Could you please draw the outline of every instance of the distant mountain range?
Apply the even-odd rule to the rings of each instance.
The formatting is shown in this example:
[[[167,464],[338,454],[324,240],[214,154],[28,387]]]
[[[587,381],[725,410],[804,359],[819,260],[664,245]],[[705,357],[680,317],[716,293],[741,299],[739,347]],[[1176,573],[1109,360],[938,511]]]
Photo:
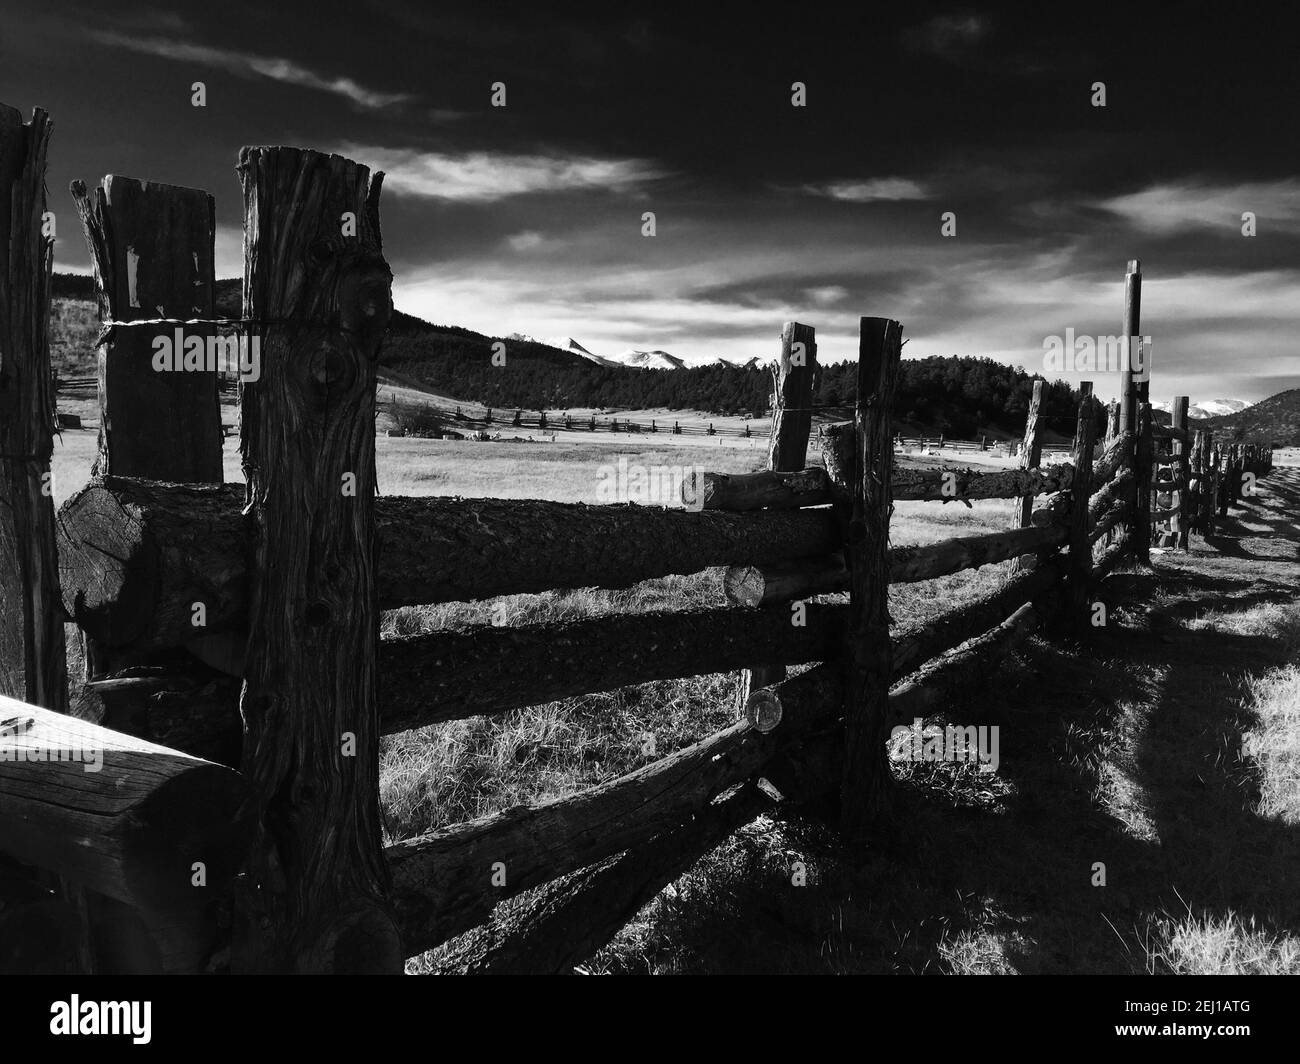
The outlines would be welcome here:
[[[1216,417],[1230,416],[1246,409],[1252,405],[1248,402],[1234,399],[1214,399],[1190,405],[1188,413],[1190,418],[1205,419]],[[1152,404],[1154,409],[1169,413],[1172,409],[1172,404],[1168,402],[1158,402]]]
[[[519,342],[543,345],[573,354],[599,365],[614,368],[663,369],[685,369],[693,366],[714,365],[733,365],[747,368],[759,364],[758,356],[748,359],[738,359],[721,356],[702,361],[691,361],[662,350],[644,350],[632,349],[610,356],[596,355],[572,337],[540,338],[520,333],[513,333],[503,338]]]
[[[1278,393],[1260,402],[1234,412],[1209,418],[1204,427],[1214,432],[1220,438],[1240,438],[1248,442],[1267,443],[1271,441],[1280,446],[1300,446],[1300,387]]]

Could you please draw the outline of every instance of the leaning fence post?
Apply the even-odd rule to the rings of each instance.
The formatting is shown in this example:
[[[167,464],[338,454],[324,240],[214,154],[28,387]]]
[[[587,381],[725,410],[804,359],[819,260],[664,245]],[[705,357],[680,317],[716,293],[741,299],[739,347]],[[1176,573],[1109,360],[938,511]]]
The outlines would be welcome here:
[[[1023,470],[1031,470],[1037,468],[1041,461],[1041,430],[1040,411],[1044,381],[1035,379],[1027,416],[1023,447],[1018,466]],[[1035,496],[1031,494],[1021,497],[1018,528],[1030,527]],[[1013,567],[1017,571],[1025,571],[1034,568],[1036,560],[1035,555],[1024,555],[1017,559]]]
[[[850,575],[849,639],[845,693],[845,745],[841,791],[842,832],[848,840],[861,840],[887,813],[890,778],[885,748],[891,653],[887,606],[889,579],[888,543],[892,470],[891,415],[901,353],[901,325],[892,319],[863,317],[860,323],[860,347],[855,418],[857,457],[846,554]]]
[[[391,311],[391,272],[383,256],[377,207],[383,175],[337,155],[284,147],[251,147],[241,150],[239,166],[245,200],[245,313],[260,344],[261,377],[244,386],[240,436],[253,538],[248,641],[241,709],[245,724],[243,771],[252,792],[245,814],[251,840],[248,860],[237,884],[232,967],[245,972],[399,972],[403,956],[387,895],[389,878],[381,849],[378,782],[379,747],[375,659],[378,639],[374,515],[376,483],[373,419],[377,354]]]
[[[1092,549],[1089,536],[1089,502],[1091,494],[1092,466],[1096,418],[1094,406],[1092,381],[1080,383],[1080,399],[1072,459],[1071,504],[1069,522],[1069,585],[1072,622],[1082,628],[1087,624],[1088,596],[1092,567]]]
[[[220,482],[222,478],[222,435],[219,392],[218,349],[230,355],[238,342],[215,344],[211,325],[113,324],[154,319],[209,319],[213,318],[215,213],[213,197],[204,191],[109,175],[90,194],[79,180],[71,185],[96,276],[98,300],[106,328],[99,346],[99,395],[101,420],[95,472],[177,482]]]
[[[60,591],[51,463],[57,414],[48,342],[53,241],[46,229],[45,174],[51,123],[45,111],[36,108],[28,124],[17,110],[0,103],[0,248],[6,252],[0,259],[0,604],[0,695],[64,714],[69,711],[63,610]],[[68,936],[68,949],[59,959],[67,974],[89,974],[93,967],[86,921],[86,898],[81,888],[38,871],[32,877],[37,884],[57,890],[74,933]],[[18,908],[9,921],[11,931],[17,931]]]
[[[768,470],[778,472],[799,472],[806,467],[808,442],[811,428],[811,409],[816,360],[815,328],[795,322],[788,322],[783,325],[779,358],[772,368],[774,387],[772,428],[768,444]],[[736,704],[738,716],[742,716],[751,692],[778,682],[786,676],[784,665],[757,665],[740,673]]]

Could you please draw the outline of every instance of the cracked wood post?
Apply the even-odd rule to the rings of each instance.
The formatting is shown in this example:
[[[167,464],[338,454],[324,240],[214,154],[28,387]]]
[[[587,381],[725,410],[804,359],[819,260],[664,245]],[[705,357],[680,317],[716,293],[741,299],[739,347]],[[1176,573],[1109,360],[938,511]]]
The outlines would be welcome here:
[[[36,108],[29,124],[16,109],[0,104],[0,247],[6,251],[0,259],[0,695],[61,713],[69,712],[65,639],[56,545],[51,462],[57,415],[48,341],[53,238],[46,228],[45,174],[51,123],[45,111]],[[34,873],[35,885],[54,889],[65,932],[57,958],[50,961],[65,974],[85,974],[94,970],[86,922],[86,898],[81,889],[44,872]],[[15,908],[1,938],[8,938],[25,919],[22,908]]]
[[[218,354],[214,328],[206,325],[144,324],[110,327],[98,348],[99,440],[94,472],[168,482],[219,483],[223,480],[219,371],[206,364],[208,349]],[[109,175],[90,193],[79,180],[71,186],[92,264],[102,322],[144,320],[160,317],[182,320],[214,317],[214,198],[205,191]],[[151,698],[136,691],[98,691],[106,726],[148,739],[158,738],[147,729]],[[141,655],[117,650],[108,642],[81,631],[87,680],[141,664]],[[176,363],[168,369],[154,364],[165,340]],[[173,672],[171,690],[184,686],[184,678]],[[175,603],[188,615],[192,601]],[[190,627],[191,635],[203,636],[203,629]],[[191,357],[195,368],[182,368]]]
[[[1028,470],[1037,468],[1041,461],[1041,430],[1040,411],[1044,381],[1034,380],[1032,395],[1028,411],[1022,451],[1019,464],[1021,469]],[[1029,527],[1035,499],[1035,495],[1024,495],[1020,501],[1019,528]],[[1019,558],[1012,567],[1017,572],[1026,571],[1034,567],[1036,559],[1034,555],[1027,555]]]
[[[774,385],[773,402],[773,418],[768,450],[768,470],[776,472],[799,472],[805,468],[811,425],[811,411],[814,379],[817,370],[815,331],[814,327],[788,321],[782,327],[780,360],[771,367]],[[737,718],[742,717],[751,691],[779,682],[786,677],[784,665],[757,665],[740,673],[736,701]]]
[[[1074,475],[1071,487],[1071,504],[1069,516],[1069,595],[1071,622],[1081,629],[1088,625],[1088,596],[1092,564],[1092,546],[1090,541],[1089,503],[1091,492],[1091,471],[1095,432],[1095,415],[1092,382],[1085,381],[1080,383],[1080,399],[1072,459]]]
[[[252,794],[242,814],[251,836],[249,857],[237,885],[232,966],[237,972],[400,973],[403,958],[388,896],[388,872],[381,852],[375,655],[378,639],[374,525],[376,361],[391,310],[391,272],[383,257],[377,205],[383,176],[340,156],[286,147],[245,147],[238,162],[245,200],[244,313],[260,343],[260,379],[243,385],[241,450],[254,537],[248,646],[240,708],[245,724],[243,770]]]
[[[887,603],[889,580],[889,523],[891,507],[892,438],[891,416],[901,354],[901,325],[892,319],[863,317],[861,322],[857,399],[855,413],[857,456],[846,555],[850,571],[850,613],[845,691],[845,751],[841,789],[841,829],[847,842],[860,842],[889,816],[891,778],[885,748],[891,656]]]
[[[1149,565],[1151,532],[1151,483],[1154,458],[1154,441],[1152,431],[1152,416],[1150,403],[1143,402],[1138,409],[1137,421],[1138,429],[1135,439],[1135,477],[1134,557],[1140,564]]]
[[[1124,360],[1120,373],[1118,427],[1118,433],[1133,432],[1133,460],[1135,469],[1140,440],[1137,432],[1139,411],[1137,402],[1138,386],[1133,370],[1132,340],[1140,327],[1141,269],[1140,260],[1130,260],[1127,265],[1124,290],[1124,304],[1121,341]],[[1137,549],[1136,527],[1128,529],[1125,541],[1133,543],[1131,549]],[[1138,483],[1135,479],[1133,502],[1135,516],[1137,512]]]
[[[1171,547],[1187,549],[1190,517],[1188,501],[1188,491],[1185,487],[1172,495],[1171,502],[1178,507],[1178,513],[1170,519]],[[1174,480],[1180,479],[1185,486],[1191,479],[1188,459],[1189,445],[1186,441],[1175,438],[1170,441],[1170,453],[1173,458]],[[1172,412],[1172,428],[1181,429],[1186,435],[1188,424],[1189,396],[1174,396]]]
[[[113,327],[98,348],[100,431],[94,473],[142,477],[167,482],[222,482],[222,439],[218,371],[214,368],[183,369],[181,361],[199,341],[205,356],[215,332],[211,326],[146,325]],[[79,180],[71,185],[95,273],[97,297],[103,322],[213,317],[215,213],[213,197],[204,191],[110,175],[91,193]],[[169,369],[154,368],[166,340],[178,365]]]

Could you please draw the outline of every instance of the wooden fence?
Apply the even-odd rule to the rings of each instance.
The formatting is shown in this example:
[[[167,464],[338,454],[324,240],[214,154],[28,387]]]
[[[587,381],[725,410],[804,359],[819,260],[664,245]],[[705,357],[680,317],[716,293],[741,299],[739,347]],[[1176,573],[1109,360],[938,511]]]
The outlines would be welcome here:
[[[339,156],[277,147],[244,149],[239,160],[246,207],[244,335],[260,340],[261,373],[241,386],[241,451],[248,487],[222,484],[215,381],[141,370],[139,351],[180,320],[211,331],[211,198],[202,193],[111,177],[92,195],[76,188],[100,287],[105,330],[99,351],[100,453],[95,479],[63,506],[56,529],[49,497],[10,477],[1,508],[30,531],[0,542],[44,561],[19,564],[22,609],[4,616],[0,851],[68,878],[91,894],[90,934],[103,970],[399,972],[403,959],[445,942],[443,971],[564,971],[594,952],[664,886],[737,828],[774,805],[838,793],[845,836],[862,838],[888,820],[892,800],[885,737],[892,723],[940,712],[1028,634],[1050,623],[1085,629],[1094,584],[1152,534],[1139,524],[1135,484],[1180,502],[1151,508],[1149,521],[1205,515],[1230,503],[1234,475],[1264,472],[1262,455],[1199,441],[1140,465],[1150,412],[1095,444],[1099,408],[1085,384],[1069,460],[1041,467],[1036,393],[1019,469],[895,469],[891,409],[902,345],[898,321],[862,317],[856,419],[821,432],[822,464],[807,464],[814,329],[792,322],[784,330],[768,470],[743,476],[706,472],[683,487],[698,509],[483,499],[375,498],[375,358],[391,306],[377,210],[382,176]],[[656,679],[742,670],[738,720],[710,737],[577,795],[523,806],[381,847],[377,751],[380,735]],[[728,606],[378,639],[379,609],[574,587],[617,587],[722,566]],[[1021,499],[1017,527],[913,548],[888,544],[893,502]],[[931,621],[889,631],[887,587],[1015,559],[1016,571],[997,589]],[[40,396],[6,418],[6,469],[48,470],[53,404]],[[88,688],[101,696],[107,713],[98,724],[66,718],[59,619],[66,613],[81,629]],[[27,329],[2,352],[23,356],[29,388],[50,377],[43,333]],[[39,178],[13,186],[14,215],[38,216],[45,206]],[[132,233],[132,288],[123,288],[121,232]],[[809,601],[799,626],[790,603],[847,591],[848,601]],[[48,290],[25,303],[37,314]]]

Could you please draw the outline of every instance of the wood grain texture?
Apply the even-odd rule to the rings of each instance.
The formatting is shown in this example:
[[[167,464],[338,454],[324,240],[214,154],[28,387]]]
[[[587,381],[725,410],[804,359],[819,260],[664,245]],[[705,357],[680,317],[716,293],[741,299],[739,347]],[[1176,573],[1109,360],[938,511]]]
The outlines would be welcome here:
[[[220,939],[218,909],[227,902],[243,839],[234,818],[243,794],[242,780],[232,770],[86,722],[5,698],[0,702],[0,827],[0,849],[140,910],[164,971],[202,971]],[[195,883],[195,861],[203,864],[204,885]]]
[[[841,831],[848,841],[859,844],[888,818],[892,780],[885,756],[886,704],[891,662],[887,598],[892,566],[888,547],[893,449],[891,414],[901,352],[901,325],[891,319],[863,317],[860,323],[860,348],[855,426],[857,438],[856,471],[845,557],[851,576],[849,631],[844,687],[845,751],[841,790]]]
[[[375,570],[375,366],[391,310],[391,272],[383,257],[377,210],[382,177],[341,156],[284,147],[243,148],[239,165],[245,200],[245,317],[268,324],[261,331],[261,377],[242,389],[241,454],[253,533],[244,688],[240,706],[245,726],[242,769],[252,793],[243,813],[250,832],[249,859],[238,884],[232,964],[236,971],[313,973],[400,972],[402,956],[387,892],[387,868],[381,856],[375,651],[379,633]],[[344,215],[355,218],[355,235],[345,235]]]
[[[215,216],[214,198],[204,191],[110,175],[91,192],[79,181],[71,186],[92,262],[102,320],[123,322],[164,317],[184,320],[213,317]],[[174,337],[177,326],[154,325],[115,327],[98,349],[100,418],[99,450],[93,472],[179,482],[221,482],[222,475],[219,375],[215,370],[157,371],[153,365],[155,337]],[[205,339],[214,335],[212,326],[184,326],[183,336]]]
[[[625,588],[643,580],[732,564],[758,564],[833,552],[842,546],[838,524],[830,510],[761,511],[743,514],[622,505],[598,506],[520,500],[389,497],[374,501],[378,543],[377,591],[380,609],[578,587]],[[59,555],[63,573],[65,607],[78,624],[106,643],[174,647],[195,638],[190,611],[192,601],[207,603],[207,632],[246,628],[252,525],[243,510],[240,486],[169,485],[112,478],[93,483],[66,502],[59,513]]]
[[[710,804],[693,818],[613,857],[555,880],[527,896],[503,902],[493,912],[489,921],[444,946],[434,961],[437,974],[564,974],[598,951],[659,892],[738,829],[771,807],[774,802],[753,784],[746,784],[738,792]]]
[[[703,810],[714,797],[760,772],[776,753],[837,713],[842,681],[838,667],[821,664],[777,686],[796,693],[797,709],[784,714],[779,728],[765,735],[743,721],[636,771],[575,795],[518,807],[401,842],[385,850],[393,872],[394,892],[405,954],[413,955],[487,920],[498,902],[642,844]],[[493,865],[504,865],[504,886],[493,886]]]
[[[787,321],[782,329],[780,358],[773,368],[773,418],[768,447],[768,473],[799,475],[804,470],[812,421],[812,400],[818,369],[816,356],[817,348],[813,327]],[[759,661],[754,666],[739,673],[735,696],[737,715],[741,717],[749,695],[752,691],[779,681],[787,675],[784,665]],[[796,353],[802,350],[801,364],[796,364]]]
[[[1042,441],[1042,424],[1040,417],[1044,381],[1035,380],[1027,416],[1019,464],[1021,470],[1035,469],[1041,461]],[[1030,527],[1035,495],[1027,493],[1022,496],[1019,507],[1018,528]],[[1033,568],[1036,560],[1034,555],[1026,555],[1017,559],[1015,567],[1018,571],[1026,571]]]
[[[1092,546],[1090,540],[1089,501],[1091,497],[1093,451],[1096,419],[1092,383],[1084,380],[1080,385],[1080,397],[1072,461],[1075,473],[1071,491],[1071,507],[1069,517],[1069,570],[1068,574],[1071,623],[1080,628],[1087,624],[1089,586],[1091,581]]]

